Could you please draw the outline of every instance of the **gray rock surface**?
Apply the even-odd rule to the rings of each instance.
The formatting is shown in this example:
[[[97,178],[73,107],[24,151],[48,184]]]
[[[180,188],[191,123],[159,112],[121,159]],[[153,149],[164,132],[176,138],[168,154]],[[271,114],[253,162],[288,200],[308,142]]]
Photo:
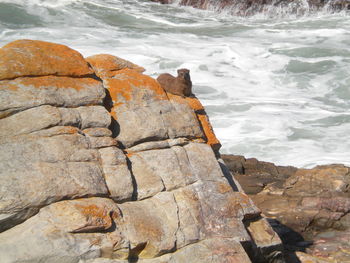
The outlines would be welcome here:
[[[218,142],[208,122],[200,118],[195,107],[202,107],[196,98],[178,99],[169,97],[155,80],[140,73],[144,69],[121,59],[107,55],[91,56],[89,62],[103,80],[98,80],[81,56],[68,48],[58,45],[32,41],[19,41],[0,50],[0,59],[11,57],[6,52],[16,52],[8,47],[19,47],[24,52],[32,52],[33,47],[45,49],[35,55],[40,59],[48,57],[49,65],[26,59],[29,55],[24,53],[12,66],[7,60],[0,61],[5,65],[0,67],[0,93],[0,263],[22,263],[51,262],[55,263],[118,262],[251,262],[248,254],[254,262],[273,262],[272,252],[280,252],[280,241],[271,228],[261,216],[260,212],[232,177],[222,160],[218,159],[211,146]],[[74,67],[66,66],[69,54],[79,60]],[[38,77],[27,77],[30,72],[36,72]],[[10,68],[22,69],[12,74]]]

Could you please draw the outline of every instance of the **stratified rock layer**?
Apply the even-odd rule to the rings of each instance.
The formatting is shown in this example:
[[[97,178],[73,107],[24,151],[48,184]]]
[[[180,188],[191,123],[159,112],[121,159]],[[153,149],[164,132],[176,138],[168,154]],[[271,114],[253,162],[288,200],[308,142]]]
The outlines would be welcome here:
[[[135,64],[110,55],[99,55],[88,58],[86,62],[79,53],[64,46],[40,41],[18,40],[0,49],[0,127],[0,262],[75,262],[234,262],[283,262],[280,240],[257,208],[228,171],[223,161],[217,158],[220,144],[213,132],[203,107],[196,98],[183,98],[168,95],[155,80],[140,73],[144,70]]]
[[[350,262],[350,168],[343,165],[331,165],[317,166],[312,169],[298,169],[294,167],[288,167],[276,166],[271,163],[259,161],[255,159],[246,159],[241,156],[223,156],[235,177],[261,210],[265,216],[269,217],[270,222],[280,235],[285,244],[287,249],[291,251],[305,250],[310,254],[295,253],[301,262]]]

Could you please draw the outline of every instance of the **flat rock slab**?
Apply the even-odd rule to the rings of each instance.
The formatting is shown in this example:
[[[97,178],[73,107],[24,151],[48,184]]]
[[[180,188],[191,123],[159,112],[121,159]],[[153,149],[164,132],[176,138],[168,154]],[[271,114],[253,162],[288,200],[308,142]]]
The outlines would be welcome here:
[[[12,113],[43,105],[47,105],[63,107],[76,107],[90,105],[102,105],[106,94],[101,82],[91,78],[76,78],[52,76],[42,76],[44,77],[18,78],[11,80],[4,80],[0,81],[0,119]]]

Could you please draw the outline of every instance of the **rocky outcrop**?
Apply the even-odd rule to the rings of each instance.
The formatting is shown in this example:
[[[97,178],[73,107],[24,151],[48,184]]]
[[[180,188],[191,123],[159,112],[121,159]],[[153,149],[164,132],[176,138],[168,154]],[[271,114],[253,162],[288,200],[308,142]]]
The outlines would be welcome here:
[[[272,10],[281,9],[285,9],[285,11],[300,14],[317,11],[325,8],[331,11],[350,10],[350,0],[309,0],[305,1],[295,0],[183,0],[179,1],[171,0],[152,0],[150,1],[166,4],[178,3],[185,6],[190,6],[201,9],[210,9],[222,11],[223,10],[234,15],[245,16],[253,15],[259,13],[268,13]]]
[[[312,169],[298,169],[294,167],[288,167],[276,166],[271,163],[259,161],[255,159],[246,159],[241,156],[224,155],[223,158],[243,188],[267,217],[284,242],[288,251],[306,251],[309,255],[299,252],[295,254],[303,262],[346,262],[350,261],[350,168],[343,165],[335,165],[317,166]]]
[[[144,69],[132,63],[110,55],[97,55],[85,59],[77,52],[65,46],[41,41],[19,40],[0,48],[0,177],[0,262],[65,262],[69,263],[132,262],[284,262],[281,241],[261,213],[231,175],[222,160],[218,159],[220,143],[215,136],[203,107],[195,96],[185,98],[167,93],[162,89],[157,81],[142,73]]]

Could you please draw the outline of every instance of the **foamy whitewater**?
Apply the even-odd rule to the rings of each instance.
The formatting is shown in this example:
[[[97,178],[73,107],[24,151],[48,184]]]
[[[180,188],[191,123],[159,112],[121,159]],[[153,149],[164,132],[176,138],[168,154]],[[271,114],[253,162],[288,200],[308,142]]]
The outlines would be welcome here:
[[[0,46],[19,38],[36,39],[65,44],[79,51],[85,56],[101,53],[110,53],[129,60],[146,68],[146,74],[156,77],[163,72],[176,73],[176,68],[190,68],[195,93],[205,106],[216,133],[223,145],[222,153],[238,154],[284,165],[293,165],[301,167],[311,167],[317,164],[342,163],[350,165],[350,15],[345,13],[330,14],[326,12],[297,16],[285,10],[272,10],[267,14],[260,14],[249,18],[235,17],[225,12],[207,11],[175,5],[161,5],[147,1],[106,0],[0,0]]]

